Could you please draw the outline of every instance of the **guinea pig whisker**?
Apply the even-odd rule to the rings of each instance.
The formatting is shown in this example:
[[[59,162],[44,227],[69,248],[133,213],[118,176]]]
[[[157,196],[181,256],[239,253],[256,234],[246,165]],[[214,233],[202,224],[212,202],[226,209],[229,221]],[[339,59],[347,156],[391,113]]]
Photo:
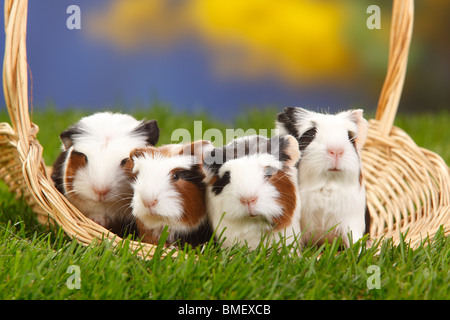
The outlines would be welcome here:
[[[288,199],[284,199],[285,201],[283,202],[290,201],[288,202],[292,202],[297,199],[295,198],[297,197],[288,194],[284,194],[284,197]],[[281,197],[276,198],[278,199]]]
[[[127,210],[128,210],[129,208],[131,213],[131,208],[128,204],[124,204],[126,205],[123,205],[118,208],[114,211],[113,210],[113,214],[116,214],[118,212],[125,212],[123,213],[128,214]]]
[[[126,203],[116,208],[114,204],[109,208],[111,211],[111,215],[113,215],[113,216],[120,212],[122,216],[127,215],[131,213],[132,209],[128,203]]]
[[[280,177],[273,181],[273,182],[277,182],[281,179],[285,177],[286,175],[284,172]]]
[[[115,194],[117,195],[113,195],[109,197],[109,199],[110,201],[117,200],[117,202],[119,202],[123,200],[133,199],[132,198],[132,196],[129,196],[125,197],[121,194]]]
[[[74,184],[72,182],[68,183],[70,182],[63,182],[64,187],[65,186],[72,185]]]
[[[131,206],[131,201],[132,197],[124,197],[119,199],[114,202],[113,202],[112,206],[115,206],[122,203],[120,206],[117,210],[117,211],[121,210],[125,207],[127,206]],[[125,202],[123,203],[121,202]]]
[[[66,191],[65,194],[66,197],[70,196],[77,193],[76,191],[72,189],[73,190]],[[64,188],[67,190],[67,187]]]

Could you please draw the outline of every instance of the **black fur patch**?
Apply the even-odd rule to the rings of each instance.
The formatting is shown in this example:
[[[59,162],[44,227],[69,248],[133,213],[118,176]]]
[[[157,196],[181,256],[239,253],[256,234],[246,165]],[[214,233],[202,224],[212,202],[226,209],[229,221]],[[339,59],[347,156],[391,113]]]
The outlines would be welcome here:
[[[228,171],[226,172],[225,172],[223,176],[219,178],[215,182],[212,187],[212,191],[216,196],[220,194],[225,186],[230,183],[230,172]]]
[[[194,248],[211,240],[213,233],[213,229],[208,219],[205,219],[200,226],[196,230],[185,233],[175,233],[174,237],[179,240],[174,244],[182,248],[185,244],[189,244]]]
[[[315,127],[313,127],[305,132],[298,140],[299,144],[299,150],[303,152],[309,145],[313,140],[314,139],[317,132],[317,128]]]
[[[146,140],[149,145],[155,146],[157,143],[159,139],[159,133],[160,131],[158,127],[157,122],[156,120],[152,120],[145,122],[141,122],[141,124],[132,132],[134,133],[141,136],[146,136]]]
[[[279,139],[278,155],[278,159],[283,162],[285,162],[292,159],[290,157],[286,152],[287,147],[288,149],[289,144],[289,140],[284,137],[274,137],[276,138],[272,138],[271,141],[274,139]]]
[[[303,152],[312,141],[317,133],[317,129],[315,125],[300,136],[296,123],[296,118],[297,108],[293,107],[286,107],[283,112],[279,114],[277,119],[280,124],[282,124],[289,134],[293,136],[298,140],[299,144],[299,150]]]
[[[68,150],[73,144],[73,136],[82,134],[83,132],[79,126],[77,125],[73,125],[64,131],[60,134],[60,138],[64,146],[65,150]]]
[[[63,188],[64,182],[64,178],[63,180],[64,174],[64,170],[63,166],[67,156],[67,151],[62,151],[64,152],[61,152],[56,160],[53,165],[53,171],[51,175],[51,177],[53,181],[55,186],[60,193],[64,194],[64,186]]]
[[[204,175],[201,168],[199,164],[194,164],[189,170],[183,169],[178,170],[176,169],[174,170],[177,174],[179,178],[195,185],[201,190],[205,188],[205,185],[203,181],[204,177]]]
[[[290,157],[286,151],[289,145],[289,140],[284,137],[277,136],[270,139],[258,136],[251,136],[246,139],[235,141],[231,144],[223,147],[212,150],[209,155],[205,155],[203,164],[204,168],[210,172],[214,176],[216,180],[213,184],[212,192],[217,195],[221,193],[223,189],[230,181],[230,173],[228,172],[219,178],[218,172],[222,166],[226,161],[250,155],[261,154],[267,153],[273,155],[280,161],[284,162],[290,160]]]
[[[297,140],[300,138],[299,133],[295,124],[296,120],[296,108],[292,107],[286,107],[282,113],[279,113],[277,118],[278,122],[282,124],[290,135],[294,136]]]

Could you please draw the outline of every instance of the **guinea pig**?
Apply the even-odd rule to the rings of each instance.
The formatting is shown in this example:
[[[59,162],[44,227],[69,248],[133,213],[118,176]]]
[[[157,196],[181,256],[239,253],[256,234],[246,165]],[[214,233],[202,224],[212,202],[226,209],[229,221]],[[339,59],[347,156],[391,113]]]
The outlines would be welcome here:
[[[297,173],[296,164],[300,156],[297,140],[293,136],[274,137],[270,139],[262,136],[255,135],[239,138],[227,145],[210,151],[204,157],[204,168],[207,178],[207,212],[217,237],[221,235],[222,246],[229,247],[238,243],[242,244],[246,243],[250,249],[254,249],[262,243],[266,244],[283,239],[287,245],[300,239],[300,202],[297,185]]]
[[[302,157],[298,165],[299,173],[299,189],[302,206],[301,218],[302,238],[304,244],[310,242],[320,244],[326,239],[330,241],[337,237],[341,237],[344,245],[348,247],[350,243],[349,233],[351,233],[353,242],[359,240],[364,234],[369,232],[369,225],[370,221],[367,208],[360,153],[367,137],[368,123],[363,117],[363,110],[348,110],[333,115],[318,113],[299,108],[287,107],[278,116],[276,126],[280,134],[288,134],[294,136],[298,141]]]
[[[60,134],[63,150],[58,157],[53,166],[52,178],[57,189],[86,216],[104,227],[120,234],[128,222],[128,218],[131,214],[130,202],[132,193],[129,177],[123,168],[131,150],[149,145],[155,145],[159,137],[159,130],[156,120],[140,121],[129,115],[118,113],[100,112],[83,118]]]
[[[209,141],[200,140],[186,144],[170,144],[156,148],[152,147],[138,148],[132,151],[125,167],[128,172],[134,179],[133,186],[132,213],[136,220],[138,230],[143,242],[157,244],[162,234],[163,229],[167,226],[168,236],[166,240],[167,244],[183,245],[187,243],[194,247],[207,242],[212,238],[212,231],[206,214],[204,173],[202,169],[202,152],[211,146]]]

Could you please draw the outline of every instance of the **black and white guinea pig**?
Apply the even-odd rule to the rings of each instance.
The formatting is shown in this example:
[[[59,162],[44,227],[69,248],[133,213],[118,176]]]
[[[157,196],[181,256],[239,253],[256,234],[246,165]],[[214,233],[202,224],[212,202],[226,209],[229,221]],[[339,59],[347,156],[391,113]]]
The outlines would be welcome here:
[[[86,216],[106,228],[118,233],[122,232],[122,223],[126,224],[131,213],[130,204],[132,191],[129,177],[122,168],[132,149],[156,144],[159,137],[159,130],[156,120],[144,121],[139,121],[129,115],[118,113],[100,112],[83,118],[60,134],[63,150],[58,157],[53,166],[52,178],[57,189]]]
[[[204,158],[204,168],[208,181],[206,202],[209,218],[217,236],[223,235],[222,245],[229,247],[236,243],[247,244],[249,248],[254,249],[260,244],[262,240],[269,242],[284,239],[288,245],[300,236],[300,202],[297,185],[297,173],[296,164],[300,157],[297,140],[293,136],[274,137],[270,139],[262,136],[255,135],[236,139],[227,145],[208,152]]]
[[[134,180],[133,187],[132,212],[137,224],[139,235],[144,242],[157,244],[164,228],[168,225],[168,237],[165,243],[174,244],[179,241],[180,246],[188,243],[195,247],[210,240],[212,236],[212,231],[206,215],[205,200],[205,190],[206,186],[203,181],[205,177],[202,167],[203,151],[211,146],[209,141],[200,140],[186,144],[170,144],[156,148],[152,147],[138,148],[131,152],[130,157],[125,166]]]
[[[363,110],[349,110],[334,114],[325,114],[313,112],[302,108],[287,107],[278,116],[276,126],[280,133],[292,135],[298,140],[302,158],[299,163],[299,190],[302,203],[301,221],[302,235],[303,242],[322,243],[326,237],[330,240],[341,235],[345,246],[349,247],[349,240],[348,233],[351,232],[353,241],[360,239],[364,234],[369,232],[369,224],[370,220],[368,214],[360,153],[367,137],[368,123],[363,117]]]

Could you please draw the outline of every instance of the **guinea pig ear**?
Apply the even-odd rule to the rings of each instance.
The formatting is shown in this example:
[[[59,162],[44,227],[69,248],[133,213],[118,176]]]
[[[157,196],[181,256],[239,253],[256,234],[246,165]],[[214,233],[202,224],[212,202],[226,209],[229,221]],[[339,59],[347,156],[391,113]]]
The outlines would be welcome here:
[[[156,145],[159,139],[159,133],[160,131],[158,127],[157,122],[156,120],[148,120],[150,121],[142,122],[135,130],[138,134],[146,136],[147,138],[146,140],[148,144],[152,145],[152,146]]]
[[[81,133],[80,129],[75,125],[76,126],[72,126],[67,129],[60,134],[60,138],[63,144],[65,150],[68,150],[73,144],[73,136]]]
[[[290,135],[285,135],[287,136],[282,136],[280,139],[280,159],[285,162],[284,163],[285,165],[293,167],[297,164],[301,157],[301,153],[299,149],[299,145],[297,140],[294,136]]]
[[[300,124],[313,113],[306,109],[299,107],[286,107],[283,112],[278,114],[276,126],[280,131],[280,134],[285,135],[289,134],[293,136],[298,139],[300,139],[300,135],[299,128]]]
[[[350,113],[350,118],[356,123],[358,132],[357,131],[357,136],[355,140],[355,142],[358,147],[358,148],[362,148],[367,138],[368,128],[368,122],[363,116],[363,111],[362,109],[358,109],[356,110],[352,110]]]
[[[294,120],[295,116],[295,107],[285,107],[283,111],[284,112],[279,113],[277,117],[277,119],[279,122],[283,122],[290,121]]]
[[[212,150],[214,148],[211,142],[206,140],[197,140],[197,141],[183,145],[183,146],[179,154],[188,155],[193,155],[194,157],[195,164],[200,164],[198,165],[202,166],[205,153]]]
[[[283,111],[284,112],[279,113],[277,117],[277,119],[276,126],[279,131],[280,129],[280,134],[287,134],[294,135],[296,138],[299,134],[296,124],[296,109],[298,109],[299,108],[289,107],[285,107]]]

